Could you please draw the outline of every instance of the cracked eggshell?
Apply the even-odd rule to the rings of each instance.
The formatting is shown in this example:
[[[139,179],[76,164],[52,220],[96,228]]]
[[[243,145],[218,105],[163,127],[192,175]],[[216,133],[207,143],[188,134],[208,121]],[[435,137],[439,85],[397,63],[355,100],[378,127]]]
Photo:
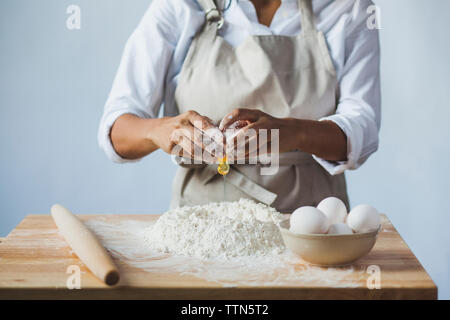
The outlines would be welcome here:
[[[290,231],[297,234],[323,234],[327,232],[329,228],[329,223],[327,218],[325,214],[316,208],[311,206],[305,206],[299,208],[294,211],[290,218]]]
[[[329,221],[330,225],[338,223],[344,223],[347,217],[347,209],[343,201],[335,197],[329,197],[324,199],[318,204],[317,208],[324,213],[327,217]]]
[[[362,233],[374,231],[378,229],[380,225],[380,216],[377,210],[373,206],[362,204],[364,205],[359,205],[352,209],[347,218],[347,224],[354,232],[358,233]]]

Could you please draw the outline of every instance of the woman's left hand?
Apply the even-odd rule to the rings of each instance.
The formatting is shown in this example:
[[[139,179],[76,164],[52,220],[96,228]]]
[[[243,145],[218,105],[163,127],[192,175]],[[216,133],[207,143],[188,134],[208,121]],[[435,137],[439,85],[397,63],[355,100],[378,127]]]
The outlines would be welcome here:
[[[278,149],[273,152],[283,152],[295,149],[295,129],[291,120],[277,118],[257,109],[250,109],[238,108],[225,116],[219,125],[219,129],[226,133],[227,139],[227,153],[233,152],[238,156],[234,159],[240,160],[245,153],[245,158],[253,157],[262,153],[271,153],[273,144],[272,138],[278,139]],[[267,130],[267,134],[261,139],[260,135],[263,129]],[[279,130],[278,135],[270,130]]]
[[[234,128],[234,132],[226,139],[227,147],[227,155],[231,150],[232,155],[238,155],[232,159],[251,158],[267,153],[286,152],[296,150],[301,150],[308,153],[313,154],[323,159],[331,161],[347,161],[347,139],[346,135],[337,124],[332,121],[327,120],[323,121],[291,118],[277,118],[257,109],[247,109],[239,108],[226,115],[220,123],[219,128],[227,135],[227,131]],[[267,139],[260,139],[261,129],[267,129]],[[274,146],[273,138],[278,139],[278,150],[271,150],[271,146]],[[277,135],[272,136],[271,130],[279,130]],[[228,144],[231,144],[230,150]]]

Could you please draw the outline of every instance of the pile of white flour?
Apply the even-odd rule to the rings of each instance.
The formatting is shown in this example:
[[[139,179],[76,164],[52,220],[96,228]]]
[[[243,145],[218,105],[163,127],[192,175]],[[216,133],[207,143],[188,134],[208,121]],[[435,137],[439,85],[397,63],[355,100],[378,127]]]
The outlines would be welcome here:
[[[154,225],[149,227],[145,231],[145,241],[149,248],[161,252],[199,258],[206,260],[218,258],[230,259],[238,257],[261,256],[272,254],[281,254],[286,250],[277,225],[284,217],[273,208],[247,199],[238,200],[240,201],[212,203],[190,207],[182,207],[171,210],[162,215]]]

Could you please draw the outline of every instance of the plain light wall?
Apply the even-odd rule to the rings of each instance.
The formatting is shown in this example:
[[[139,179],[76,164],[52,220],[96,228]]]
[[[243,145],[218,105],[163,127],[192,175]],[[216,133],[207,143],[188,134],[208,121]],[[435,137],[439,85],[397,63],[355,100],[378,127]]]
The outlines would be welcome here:
[[[124,44],[151,1],[147,0],[38,0],[1,0],[0,8],[0,236],[5,236],[29,213],[48,213],[51,205],[58,201],[78,213],[162,213],[168,208],[171,184],[175,168],[167,155],[158,152],[136,164],[119,165],[111,163],[97,146],[96,134],[103,107],[119,62]],[[381,11],[383,114],[380,149],[361,169],[347,174],[351,204],[369,203],[386,213],[439,287],[440,298],[450,298],[450,217],[449,184],[450,133],[448,122],[450,118],[450,45],[448,37],[450,4],[449,0],[378,0]],[[81,6],[81,30],[70,31],[66,27],[66,8],[72,4]]]

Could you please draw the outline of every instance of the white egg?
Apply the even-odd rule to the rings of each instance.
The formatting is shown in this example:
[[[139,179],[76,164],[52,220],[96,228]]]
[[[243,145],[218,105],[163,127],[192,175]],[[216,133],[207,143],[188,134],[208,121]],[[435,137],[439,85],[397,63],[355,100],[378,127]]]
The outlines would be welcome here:
[[[347,210],[345,205],[343,201],[335,197],[329,197],[324,199],[318,204],[317,208],[324,213],[327,217],[331,225],[338,223],[344,223],[347,216]]]
[[[363,205],[359,205],[352,209],[347,218],[347,224],[354,232],[361,233],[374,231],[378,229],[380,225],[380,216],[377,210],[373,207],[369,205]]]
[[[347,225],[344,223],[335,223],[337,224],[332,224],[329,229],[328,234],[352,234],[353,232],[351,228]]]
[[[299,208],[295,210],[291,216],[290,221],[290,231],[294,233],[301,234],[323,234],[328,232],[329,226],[328,220],[324,213],[314,207],[309,206],[305,206]]]

